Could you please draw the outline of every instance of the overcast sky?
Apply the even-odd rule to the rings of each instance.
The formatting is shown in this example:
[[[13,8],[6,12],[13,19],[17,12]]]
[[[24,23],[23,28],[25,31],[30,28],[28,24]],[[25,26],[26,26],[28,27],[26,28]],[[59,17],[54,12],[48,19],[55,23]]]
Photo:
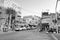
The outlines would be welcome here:
[[[56,0],[15,0],[13,1],[20,5],[22,9],[21,8],[22,16],[31,15],[36,15],[41,16],[41,12],[44,11],[55,12],[55,10]],[[58,8],[59,10],[59,7]]]

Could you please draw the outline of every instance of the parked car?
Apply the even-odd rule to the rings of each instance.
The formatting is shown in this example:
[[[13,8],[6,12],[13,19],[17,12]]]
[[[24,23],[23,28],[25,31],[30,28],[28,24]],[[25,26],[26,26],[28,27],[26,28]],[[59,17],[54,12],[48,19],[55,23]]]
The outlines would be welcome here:
[[[30,27],[26,27],[28,31],[29,30],[32,29]]]
[[[19,31],[23,29],[19,27],[17,27],[16,26],[15,31]]]
[[[33,26],[32,29],[36,29],[37,28]]]
[[[28,29],[27,28],[23,26],[19,26],[15,28],[15,31],[20,31]]]
[[[22,27],[22,30],[26,30],[27,28],[26,27]]]
[[[52,28],[50,28],[47,33],[57,33],[56,29]]]

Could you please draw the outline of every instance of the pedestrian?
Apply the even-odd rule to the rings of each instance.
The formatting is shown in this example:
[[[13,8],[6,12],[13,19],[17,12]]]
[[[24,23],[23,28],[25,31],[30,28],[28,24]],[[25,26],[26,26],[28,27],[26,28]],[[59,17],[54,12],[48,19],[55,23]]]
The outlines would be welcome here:
[[[39,23],[37,28],[40,33],[42,30],[42,26],[41,22]]]

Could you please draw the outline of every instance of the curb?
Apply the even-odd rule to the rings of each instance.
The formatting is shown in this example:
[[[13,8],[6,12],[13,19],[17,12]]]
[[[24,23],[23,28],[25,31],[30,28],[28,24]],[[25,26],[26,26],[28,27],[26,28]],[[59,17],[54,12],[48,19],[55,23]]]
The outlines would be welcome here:
[[[5,34],[12,33],[12,31],[8,32],[4,32],[0,31],[0,34]]]
[[[59,39],[57,38],[52,34],[51,34],[54,39],[57,40]]]

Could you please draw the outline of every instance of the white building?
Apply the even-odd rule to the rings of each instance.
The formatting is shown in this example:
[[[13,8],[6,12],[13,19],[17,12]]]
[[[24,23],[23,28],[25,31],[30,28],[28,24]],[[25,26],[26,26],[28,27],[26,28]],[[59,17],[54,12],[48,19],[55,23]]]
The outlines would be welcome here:
[[[25,19],[27,23],[33,25],[37,25],[40,21],[40,17],[36,16],[24,16],[23,19]]]

